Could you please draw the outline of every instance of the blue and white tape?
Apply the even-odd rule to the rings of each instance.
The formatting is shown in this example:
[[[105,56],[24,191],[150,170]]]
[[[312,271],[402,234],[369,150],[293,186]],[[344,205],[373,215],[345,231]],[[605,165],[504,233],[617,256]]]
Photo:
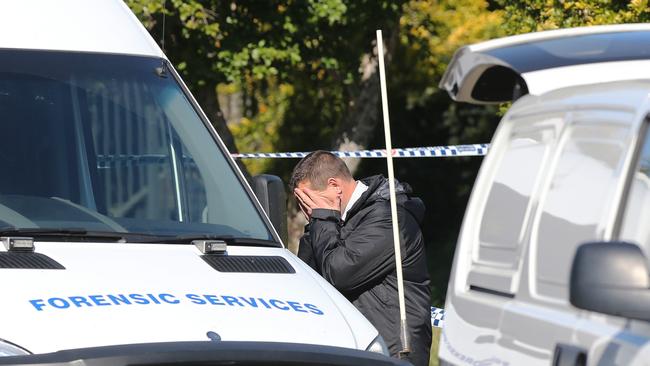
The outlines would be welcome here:
[[[428,147],[399,148],[393,149],[391,155],[395,158],[406,158],[429,157],[437,158],[467,156],[483,156],[488,152],[489,144],[473,144],[469,145],[434,146]],[[303,158],[311,152],[279,152],[277,153],[234,153],[230,155],[234,158],[246,159],[253,158]],[[388,155],[385,149],[377,149],[373,150],[345,151],[331,151],[334,155],[344,158],[384,158]]]
[[[442,328],[443,326],[445,313],[444,309],[431,306],[431,323],[433,327],[435,327]]]

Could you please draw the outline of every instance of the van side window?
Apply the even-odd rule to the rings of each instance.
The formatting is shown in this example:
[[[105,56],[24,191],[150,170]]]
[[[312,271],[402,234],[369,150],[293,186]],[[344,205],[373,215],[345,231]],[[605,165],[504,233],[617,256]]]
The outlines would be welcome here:
[[[496,166],[492,177],[488,179],[489,191],[485,197],[475,244],[472,267],[468,275],[468,285],[471,289],[509,295],[514,293],[519,280],[515,274],[521,259],[524,236],[529,221],[532,199],[549,153],[551,144],[554,140],[561,120],[558,116],[547,116],[542,119],[521,118],[513,121],[507,143],[502,150],[495,150],[490,153],[500,155],[495,160]]]
[[[641,147],[638,153],[637,164],[631,176],[626,204],[620,234],[620,239],[633,242],[639,244],[647,254],[650,249],[650,221],[650,136],[649,131],[646,127]]]
[[[586,241],[602,238],[613,200],[616,184],[622,164],[625,148],[624,142],[628,138],[629,130],[625,125],[613,123],[617,120],[633,118],[630,114],[620,112],[594,111],[573,114],[573,123],[565,133],[558,160],[550,181],[541,198],[537,227],[533,229],[532,245],[536,271],[536,294],[564,301],[568,300],[568,281],[573,255],[578,245]]]
[[[545,142],[544,134],[549,135],[552,131],[536,130],[534,131],[516,131],[512,134],[510,144],[503,157],[494,178],[483,213],[479,236],[479,261],[491,263],[496,263],[513,267],[518,263],[520,238],[530,199],[536,181],[548,146]]]

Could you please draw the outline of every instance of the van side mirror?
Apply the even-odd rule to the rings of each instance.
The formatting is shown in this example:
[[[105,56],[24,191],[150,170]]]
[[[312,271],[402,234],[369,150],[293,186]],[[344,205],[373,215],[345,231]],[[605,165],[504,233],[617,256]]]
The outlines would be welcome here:
[[[265,174],[261,174],[253,177],[251,182],[252,188],[267,215],[268,215],[273,225],[283,241],[287,243],[288,238],[287,219],[287,202],[285,189],[282,180],[277,176]]]
[[[595,242],[581,245],[576,252],[572,266],[570,284],[570,303],[579,308],[622,317],[650,321],[650,279],[645,257],[640,248],[633,244],[622,242]]]

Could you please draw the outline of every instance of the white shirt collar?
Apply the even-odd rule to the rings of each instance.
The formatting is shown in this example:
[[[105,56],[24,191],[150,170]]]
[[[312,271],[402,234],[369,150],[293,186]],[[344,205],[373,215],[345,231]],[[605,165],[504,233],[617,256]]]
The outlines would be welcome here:
[[[342,220],[345,220],[347,214],[349,210],[369,187],[360,181],[356,181],[356,185],[352,195],[351,196],[345,208],[341,217]]]

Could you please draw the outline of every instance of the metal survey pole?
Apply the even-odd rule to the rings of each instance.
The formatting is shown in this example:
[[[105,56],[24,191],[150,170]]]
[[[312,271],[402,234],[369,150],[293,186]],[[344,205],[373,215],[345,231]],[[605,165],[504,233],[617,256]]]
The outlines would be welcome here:
[[[394,172],[392,154],[393,156],[392,148],[386,85],[382,30],[376,30],[379,67],[383,117],[387,162],[391,209],[393,236],[395,255],[400,313],[400,337],[402,348],[399,354],[401,358],[410,353],[410,342],[407,327],[403,278],[402,267],[400,239],[397,212]]]

